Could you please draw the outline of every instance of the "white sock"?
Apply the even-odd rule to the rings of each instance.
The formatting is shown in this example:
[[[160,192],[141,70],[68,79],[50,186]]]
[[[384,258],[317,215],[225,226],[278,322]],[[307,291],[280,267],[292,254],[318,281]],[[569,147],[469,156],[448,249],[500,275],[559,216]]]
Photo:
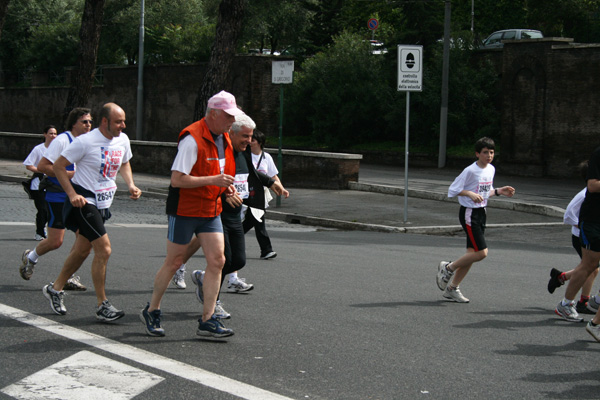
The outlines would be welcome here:
[[[228,282],[232,282],[237,280],[238,278],[237,271],[235,272],[231,272],[233,273],[228,274]]]
[[[179,271],[182,271],[180,272],[185,273],[186,268],[186,264],[185,263],[181,265],[179,269]]]
[[[37,255],[36,249],[33,249],[28,255],[28,259],[33,263],[37,263],[39,258],[38,253]]]
[[[574,301],[575,300],[570,300],[566,298],[564,298],[561,303],[563,306],[567,306],[572,304]]]

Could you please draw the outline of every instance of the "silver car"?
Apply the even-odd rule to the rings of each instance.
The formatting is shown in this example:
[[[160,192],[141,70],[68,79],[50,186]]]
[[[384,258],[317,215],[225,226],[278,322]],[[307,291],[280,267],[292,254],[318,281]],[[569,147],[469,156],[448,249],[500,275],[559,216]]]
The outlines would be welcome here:
[[[531,39],[542,38],[544,37],[541,31],[537,30],[525,29],[508,29],[495,32],[486,38],[483,42],[482,48],[499,48],[503,47],[503,40],[514,40]]]

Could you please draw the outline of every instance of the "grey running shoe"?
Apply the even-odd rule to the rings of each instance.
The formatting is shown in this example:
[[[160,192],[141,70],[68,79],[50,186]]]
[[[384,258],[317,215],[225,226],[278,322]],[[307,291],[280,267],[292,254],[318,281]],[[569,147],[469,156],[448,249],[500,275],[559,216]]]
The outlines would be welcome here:
[[[469,303],[470,300],[463,295],[457,286],[455,289],[450,288],[452,287],[447,287],[444,292],[443,295],[444,298],[460,303]]]
[[[64,291],[57,291],[52,288],[53,282],[43,287],[43,294],[50,302],[51,307],[54,312],[59,315],[65,315],[67,312],[66,308],[65,308],[63,299],[65,294]]]
[[[558,315],[570,322],[581,322],[584,320],[579,315],[576,310],[574,301],[564,307],[561,300],[558,304],[554,311]]]
[[[146,307],[141,311],[140,316],[141,321],[144,322],[146,331],[150,336],[165,336],[164,330],[161,326],[160,322],[161,316],[161,310],[157,309],[150,312],[148,311],[149,307],[149,302]]]
[[[186,289],[186,285],[184,277],[185,273],[185,271],[179,270],[177,270],[172,279],[172,283],[176,288],[181,289]]]
[[[35,240],[38,241],[43,241],[41,240],[45,239],[45,237],[37,233],[36,233],[34,237]]]
[[[117,320],[117,319],[121,318],[126,314],[121,310],[119,310],[110,304],[108,300],[104,300],[98,308],[96,314],[96,318],[99,320],[108,322]]]
[[[244,278],[237,278],[234,280],[229,280],[227,288],[227,292],[234,293],[241,293],[253,290],[254,286],[251,284],[246,283]]]
[[[586,326],[586,331],[592,336],[593,336],[596,341],[600,342],[600,324],[596,325],[593,324],[590,320]]]
[[[31,251],[32,250],[26,249],[22,255],[22,260],[21,258],[22,263],[20,267],[19,268],[19,272],[21,276],[24,280],[29,280],[33,274],[33,270],[36,264],[29,259],[28,256]]]
[[[197,286],[196,289],[196,296],[199,302],[203,304],[203,286],[202,282],[203,278],[205,272],[201,270],[194,270],[191,274],[192,282]]]
[[[446,290],[447,285],[452,277],[455,271],[451,271],[447,268],[452,262],[441,261],[438,266],[438,272],[436,276],[436,282],[439,289],[443,291]]]
[[[214,314],[215,317],[221,319],[228,319],[232,316],[226,311],[225,311],[220,300],[217,300],[215,307]]]
[[[596,296],[591,296],[586,305],[587,309],[593,313],[595,314],[597,312],[600,305],[596,300]]]
[[[590,311],[587,307],[587,302],[578,301],[576,305],[576,311],[580,314],[593,314],[595,315],[597,313]]]
[[[260,256],[260,259],[265,260],[272,259],[276,257],[277,255],[277,253],[273,251],[271,251],[265,254]]]
[[[227,329],[220,320],[213,315],[208,321],[202,322],[201,317],[199,320],[199,325],[196,332],[198,336],[208,337],[211,336],[217,338],[221,338],[231,336],[235,333],[231,329]]]
[[[78,276],[72,275],[70,279],[68,280],[63,289],[63,290],[78,291],[86,291],[87,289],[80,281],[80,277]]]

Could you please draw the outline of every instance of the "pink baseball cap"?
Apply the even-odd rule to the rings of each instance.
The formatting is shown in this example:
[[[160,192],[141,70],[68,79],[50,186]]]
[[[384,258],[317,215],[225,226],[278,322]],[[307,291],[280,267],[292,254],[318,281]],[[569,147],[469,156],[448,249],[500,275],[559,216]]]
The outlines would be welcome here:
[[[225,91],[221,91],[210,98],[208,101],[207,107],[213,109],[219,109],[225,111],[228,115],[237,116],[245,113],[237,107],[235,97],[231,94]]]

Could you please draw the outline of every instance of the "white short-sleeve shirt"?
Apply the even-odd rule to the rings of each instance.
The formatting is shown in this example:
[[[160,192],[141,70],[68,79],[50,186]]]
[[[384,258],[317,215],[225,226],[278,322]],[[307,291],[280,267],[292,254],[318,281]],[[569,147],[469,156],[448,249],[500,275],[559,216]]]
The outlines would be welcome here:
[[[128,162],[133,157],[128,136],[124,133],[109,140],[97,128],[86,134],[78,137],[60,154],[70,162],[78,164],[72,182],[94,193],[96,198],[85,197],[87,201],[101,209],[110,207],[117,187],[116,182],[117,174],[122,164]]]

